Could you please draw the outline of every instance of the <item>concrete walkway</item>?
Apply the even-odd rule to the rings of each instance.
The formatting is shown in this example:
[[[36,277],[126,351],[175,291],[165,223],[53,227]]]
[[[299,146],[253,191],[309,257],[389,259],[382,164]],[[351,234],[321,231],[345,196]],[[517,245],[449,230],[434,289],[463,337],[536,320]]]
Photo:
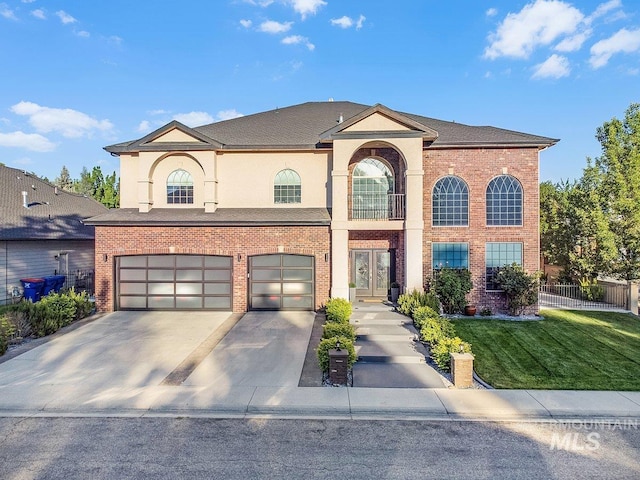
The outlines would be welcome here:
[[[355,303],[351,319],[351,323],[355,326],[357,335],[356,350],[358,361],[353,368],[353,387],[401,388],[441,388],[445,386],[439,374],[426,363],[427,350],[417,339],[418,334],[411,319],[394,311],[394,307],[381,303]]]
[[[461,390],[442,388],[361,388],[297,387],[313,323],[313,314],[308,312],[288,313],[265,312],[246,314],[208,354],[205,347],[219,328],[228,323],[230,313],[116,312],[86,323],[75,329],[58,335],[33,349],[0,364],[0,416],[140,416],[243,417],[269,416],[284,418],[306,417],[404,419],[561,421],[568,419],[603,419],[640,426],[640,392],[511,390]],[[168,384],[164,381],[189,358],[198,358],[198,363],[183,383]]]

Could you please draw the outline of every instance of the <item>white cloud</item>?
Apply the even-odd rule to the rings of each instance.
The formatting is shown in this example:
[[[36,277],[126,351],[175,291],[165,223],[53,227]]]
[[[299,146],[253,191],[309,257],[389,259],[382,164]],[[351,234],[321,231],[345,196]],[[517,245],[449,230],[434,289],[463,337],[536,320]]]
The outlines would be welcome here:
[[[17,20],[17,18],[13,10],[5,3],[0,3],[0,16],[1,16],[7,19],[13,20]]]
[[[107,38],[109,43],[114,45],[119,46],[123,43],[123,39],[121,37],[114,35],[113,35]]]
[[[75,18],[64,11],[60,10],[55,13],[63,24],[71,24],[76,22],[77,21]]]
[[[244,0],[245,2],[255,6],[266,7],[272,4],[274,0]]]
[[[228,110],[223,110],[219,111],[216,115],[216,119],[217,121],[221,121],[228,120],[241,117],[244,116],[242,113],[238,112],[234,109],[226,109]]]
[[[498,27],[496,32],[489,35],[490,45],[485,49],[484,58],[495,59],[502,56],[520,58],[527,58],[535,48],[541,45],[547,45],[553,42],[561,36],[574,33],[584,19],[584,15],[577,9],[568,3],[556,0],[538,0],[528,4],[519,13],[509,13]]]
[[[281,42],[286,45],[303,44],[310,50],[312,51],[315,49],[315,45],[310,42],[307,38],[299,35],[291,35],[293,36],[288,36],[284,38]]]
[[[90,37],[90,33],[86,31],[82,30],[77,32],[76,31],[76,35],[80,37],[86,38]]]
[[[151,115],[161,115],[170,113],[169,111],[161,109],[155,109],[157,110],[152,110],[148,112]]]
[[[34,162],[31,158],[27,157],[21,157],[12,162],[13,163],[17,165],[28,166],[34,164]]]
[[[317,13],[318,9],[328,4],[322,0],[289,0],[289,3],[292,5],[294,10],[301,15],[303,21],[308,14],[314,15]]]
[[[568,58],[556,54],[552,54],[546,61],[535,66],[532,78],[536,79],[549,78],[559,78],[567,76],[570,74],[570,68]]]
[[[491,17],[495,16],[498,14],[498,10],[495,8],[489,8],[485,13],[486,16]]]
[[[355,20],[348,16],[344,16],[339,18],[330,20],[331,25],[339,27],[345,29],[349,28],[355,25],[356,29],[361,29],[366,19],[365,15],[360,15],[358,19]]]
[[[561,41],[554,47],[556,51],[565,52],[571,52],[578,51],[582,46],[587,39],[592,35],[592,29],[588,29],[571,36],[567,37]]]
[[[20,0],[23,2],[21,3],[25,3],[27,4],[35,2],[35,0]]]
[[[290,30],[290,29],[294,22],[283,22],[283,23],[271,20],[267,20],[260,25],[259,31],[267,33],[274,34],[284,33]]]
[[[46,19],[46,15],[44,10],[42,9],[37,9],[30,12],[30,14],[34,17],[39,19],[44,20]]]
[[[5,147],[12,147],[23,148],[31,151],[44,152],[52,151],[56,148],[55,144],[45,137],[39,134],[27,134],[21,131],[17,131],[10,133],[0,133],[0,146]]]
[[[252,24],[252,21],[247,19],[241,19],[239,23],[245,28],[250,28]]]
[[[602,40],[594,44],[590,50],[591,55],[589,62],[594,69],[600,68],[606,65],[611,57],[617,53],[632,53],[640,50],[640,28],[632,31],[623,28],[608,39]]]
[[[585,21],[589,24],[594,20],[606,14],[612,10],[618,9],[623,6],[620,0],[610,0],[610,1],[600,4],[596,9]]]
[[[63,109],[44,107],[32,102],[27,102],[23,101],[13,106],[9,109],[15,114],[29,117],[29,123],[39,132],[47,133],[52,132],[57,132],[68,138],[77,138],[91,135],[95,131],[101,131],[107,133],[113,129],[112,123],[108,120],[98,120],[84,113],[71,109]]]
[[[142,120],[144,121],[141,121],[137,128],[137,131],[141,133],[147,133],[151,131],[152,129],[149,121],[146,120]]]
[[[178,121],[190,127],[193,127],[206,124],[213,123],[214,119],[211,115],[206,112],[193,111],[189,113],[182,113],[174,115],[173,119]]]

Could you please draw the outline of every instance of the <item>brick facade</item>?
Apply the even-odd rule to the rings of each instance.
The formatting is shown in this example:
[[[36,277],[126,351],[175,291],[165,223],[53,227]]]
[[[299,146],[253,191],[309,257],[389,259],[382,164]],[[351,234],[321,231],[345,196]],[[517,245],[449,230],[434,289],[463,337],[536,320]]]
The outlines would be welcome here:
[[[538,169],[538,148],[477,149],[457,149],[425,150],[424,155],[424,218],[425,226],[423,260],[425,279],[431,278],[432,242],[463,242],[469,244],[469,268],[472,275],[473,289],[468,298],[480,308],[488,307],[495,311],[504,311],[505,307],[504,293],[485,292],[485,246],[487,242],[518,242],[523,244],[523,267],[529,273],[539,270],[539,192]],[[463,179],[469,187],[469,227],[432,227],[432,193],[435,182],[445,175],[455,175]],[[493,178],[507,173],[520,181],[523,191],[523,226],[498,227],[486,225],[486,187]]]
[[[313,226],[214,227],[161,227],[147,226],[139,227],[97,226],[95,231],[96,243],[96,305],[99,311],[112,311],[114,307],[114,255],[176,254],[227,255],[233,257],[233,312],[243,312],[247,310],[248,270],[247,257],[254,255],[277,253],[284,253],[310,255],[315,257],[315,296],[316,308],[320,307],[329,298],[330,264],[324,255],[330,253],[330,238],[329,227]]]

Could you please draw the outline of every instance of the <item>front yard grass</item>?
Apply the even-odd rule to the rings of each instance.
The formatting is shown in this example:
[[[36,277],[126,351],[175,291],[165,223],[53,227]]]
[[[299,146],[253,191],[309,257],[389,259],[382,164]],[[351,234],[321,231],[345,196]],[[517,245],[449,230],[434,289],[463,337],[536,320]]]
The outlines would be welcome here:
[[[610,390],[640,391],[640,319],[629,314],[609,312],[584,311],[542,310],[543,321],[509,321],[493,319],[455,319],[454,324],[456,333],[464,340],[470,343],[475,357],[474,368],[480,377],[495,388],[525,389]]]

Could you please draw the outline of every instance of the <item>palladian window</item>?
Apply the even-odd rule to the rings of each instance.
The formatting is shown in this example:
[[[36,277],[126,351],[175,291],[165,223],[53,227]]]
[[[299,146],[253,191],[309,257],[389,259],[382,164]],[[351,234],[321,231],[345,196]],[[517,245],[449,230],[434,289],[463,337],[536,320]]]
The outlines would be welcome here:
[[[274,203],[279,204],[301,203],[301,179],[297,172],[291,169],[284,169],[277,173],[274,182]]]
[[[390,207],[390,197],[395,191],[395,183],[393,174],[389,167],[379,160],[372,158],[366,158],[358,163],[353,172],[352,195],[352,218],[357,219],[382,219],[393,218],[394,213]]]
[[[186,171],[182,169],[174,170],[168,177],[167,182],[167,204],[194,204],[194,199],[193,180],[191,175]]]

